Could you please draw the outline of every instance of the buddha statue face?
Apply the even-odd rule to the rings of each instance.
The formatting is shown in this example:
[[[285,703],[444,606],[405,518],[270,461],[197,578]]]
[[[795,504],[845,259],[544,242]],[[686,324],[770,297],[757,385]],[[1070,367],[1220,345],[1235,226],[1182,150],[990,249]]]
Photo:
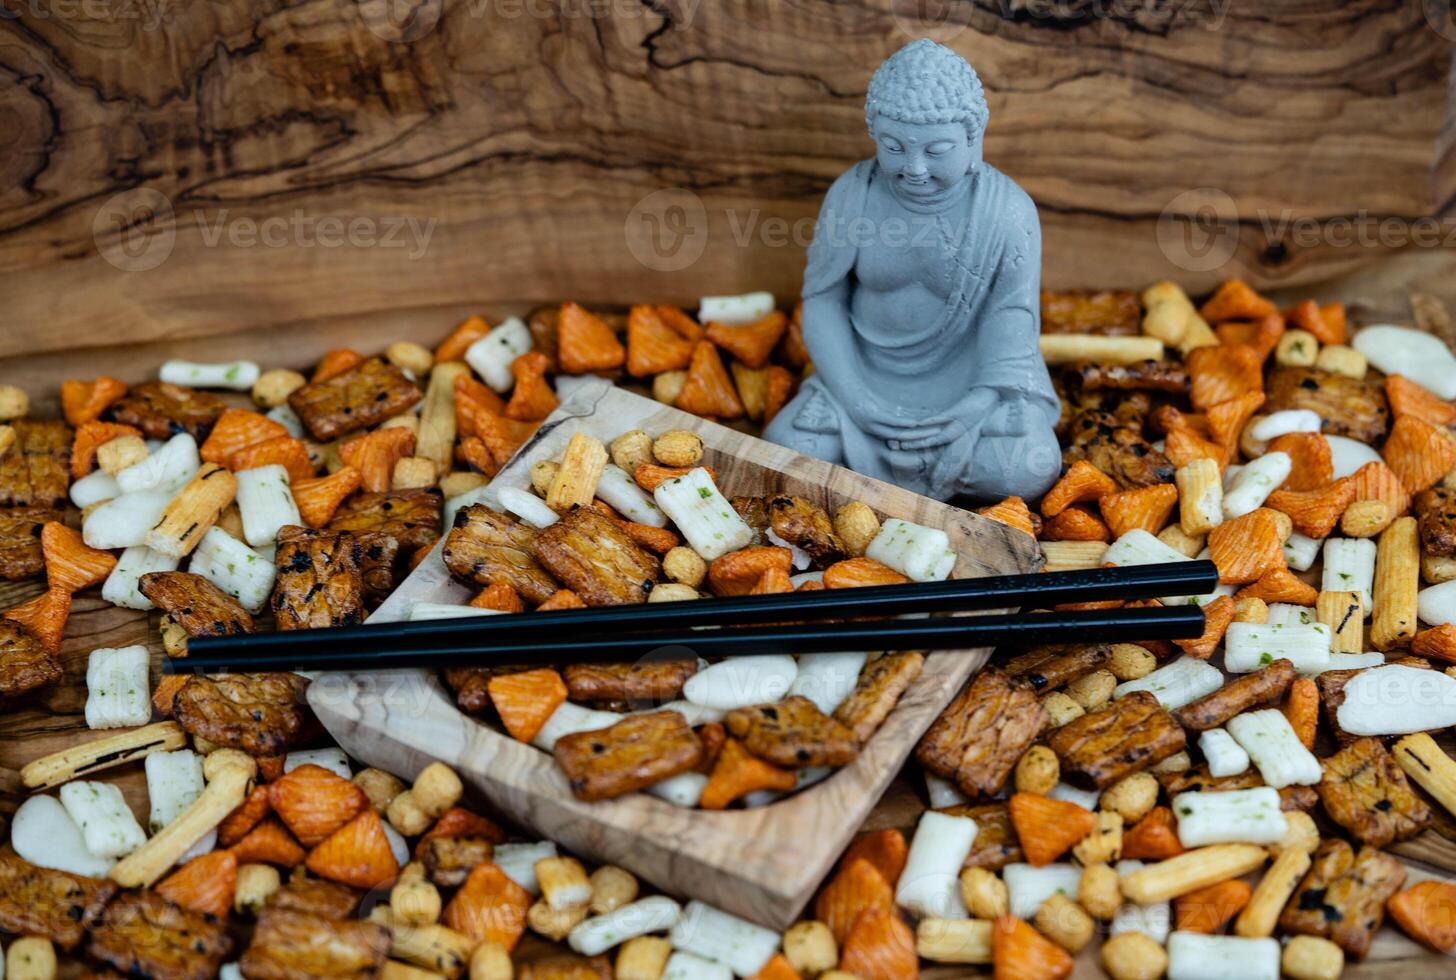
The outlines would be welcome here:
[[[898,198],[912,204],[932,201],[946,197],[981,160],[981,140],[972,138],[965,125],[959,122],[933,123],[909,122],[893,118],[882,113],[876,116],[873,128],[877,161],[881,170],[892,179],[891,187]]]

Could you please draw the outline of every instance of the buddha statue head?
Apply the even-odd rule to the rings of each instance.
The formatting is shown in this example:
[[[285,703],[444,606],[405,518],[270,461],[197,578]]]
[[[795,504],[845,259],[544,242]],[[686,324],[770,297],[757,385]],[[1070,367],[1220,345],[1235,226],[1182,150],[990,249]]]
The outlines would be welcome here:
[[[923,38],[906,45],[884,62],[871,78],[866,101],[866,120],[880,169],[893,178],[891,185],[897,198],[908,205],[931,206],[948,197],[981,162],[983,136],[989,112],[979,78],[972,67],[951,49]]]

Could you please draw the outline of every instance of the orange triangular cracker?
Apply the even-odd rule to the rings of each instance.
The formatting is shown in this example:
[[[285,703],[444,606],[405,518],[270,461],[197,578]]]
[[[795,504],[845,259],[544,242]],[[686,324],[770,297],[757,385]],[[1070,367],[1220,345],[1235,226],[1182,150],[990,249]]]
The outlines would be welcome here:
[[[604,321],[578,304],[569,302],[561,306],[558,322],[558,362],[562,371],[570,375],[611,370],[622,366],[626,357],[626,350],[611,329]]]
[[[1210,432],[1214,440],[1226,449],[1231,450],[1237,446],[1244,427],[1257,410],[1264,404],[1266,396],[1260,391],[1251,391],[1230,400],[1210,406],[1205,412]]]
[[[1115,480],[1088,461],[1079,459],[1074,462],[1063,476],[1045,494],[1041,506],[1042,515],[1049,518],[1057,516],[1073,504],[1084,502],[1095,502],[1105,495],[1117,492],[1118,486]]]
[[[1448,431],[1438,428],[1413,415],[1405,415],[1396,419],[1382,452],[1384,460],[1410,494],[1418,494],[1434,485],[1456,466],[1456,442]]]
[[[1092,812],[1075,803],[1050,798],[1039,794],[1019,792],[1012,795],[1009,802],[1010,817],[1027,860],[1034,868],[1050,864],[1090,834],[1096,825],[1096,817]]]
[[[1036,533],[1036,526],[1029,508],[1021,497],[1011,496],[989,506],[978,509],[977,513],[983,516],[1015,528],[1035,537]]]
[[[259,784],[254,787],[239,805],[225,817],[217,826],[217,842],[220,846],[229,847],[239,842],[259,824],[271,811],[271,805],[269,801],[269,791],[266,785]]]
[[[1352,477],[1356,487],[1355,500],[1379,500],[1384,502],[1390,507],[1390,513],[1396,515],[1404,513],[1411,506],[1411,496],[1395,473],[1384,462],[1372,461],[1361,467]]]
[[[463,359],[465,353],[472,344],[486,335],[491,329],[490,325],[480,316],[471,316],[457,326],[435,349],[434,358],[436,363]]]
[[[207,438],[198,449],[201,460],[228,467],[230,458],[240,451],[256,444],[272,439],[289,436],[289,432],[283,425],[257,412],[243,409],[229,408],[223,412],[214,425]]]
[[[309,871],[321,877],[360,889],[372,888],[394,877],[400,869],[379,814],[371,808],[367,808],[321,843],[308,855],[305,864]]]
[[[64,589],[51,586],[43,593],[26,602],[0,612],[0,617],[15,622],[38,640],[53,654],[59,653],[64,632],[71,605],[71,593]]]
[[[339,456],[342,462],[359,470],[363,489],[370,492],[387,492],[391,486],[395,464],[402,458],[411,454],[415,443],[415,435],[412,430],[402,427],[388,427],[378,429],[342,443],[339,447]]]
[[[1220,345],[1201,347],[1189,352],[1186,362],[1191,381],[1190,397],[1195,408],[1205,412],[1214,406],[1250,393],[1263,391],[1262,358],[1255,348],[1245,345]]]
[[[479,437],[471,436],[461,440],[454,452],[458,460],[474,468],[487,476],[494,476],[500,469],[488,447]]]
[[[1210,556],[1219,570],[1221,582],[1225,584],[1244,584],[1256,581],[1271,569],[1284,565],[1283,543],[1278,519],[1273,511],[1267,508],[1260,508],[1249,513],[1222,523],[1211,530],[1207,540]]]
[[[697,415],[715,418],[736,418],[744,415],[744,407],[715,347],[706,340],[695,345],[684,385],[675,402],[676,407]]]
[[[861,912],[870,908],[894,909],[893,888],[874,864],[863,858],[857,858],[843,863],[840,869],[819,894],[815,903],[815,919],[824,923],[834,935],[837,941],[842,942]]]
[[[994,920],[992,932],[992,959],[995,980],[1063,980],[1070,975],[1074,967],[1074,961],[1069,953],[1042,935],[1024,920],[1010,916],[1002,916]]]
[[[1203,438],[1192,425],[1179,425],[1168,432],[1164,445],[1164,453],[1175,466],[1180,468],[1198,459],[1206,458],[1214,461],[1222,471],[1226,467],[1230,457],[1230,450],[1209,439]]]
[[[154,887],[157,893],[177,905],[222,919],[231,911],[237,882],[238,862],[236,856],[228,850],[216,850],[191,859]]]
[[[789,961],[783,953],[775,953],[750,980],[803,980],[802,976]]]
[[[764,366],[787,328],[788,320],[783,312],[775,310],[759,320],[749,324],[732,326],[711,322],[707,325],[706,338],[729,352],[739,361],[752,368],[759,368]]]
[[[787,571],[775,567],[764,572],[750,590],[748,594],[755,595],[780,594],[794,591],[794,587]]]
[[[1232,879],[1186,893],[1175,900],[1174,911],[1177,930],[1184,932],[1192,932],[1210,935],[1219,933],[1225,925],[1247,905],[1252,893],[1251,885],[1239,879]]]
[[[227,461],[227,467],[235,472],[268,465],[282,465],[289,474],[290,483],[312,479],[315,474],[315,468],[306,446],[301,439],[286,434],[250,445],[234,453]]]
[[[361,485],[362,477],[358,468],[346,465],[328,476],[301,480],[292,483],[291,489],[294,500],[305,523],[312,528],[320,528],[327,524],[341,504]]]
[[[896,911],[872,906],[862,911],[851,927],[842,945],[839,970],[864,980],[915,980],[919,975],[919,961],[915,938],[909,927]]]
[[[1415,416],[1433,426],[1446,427],[1456,420],[1456,405],[1432,393],[1421,385],[1396,373],[1385,378],[1385,389],[1392,413],[1397,418],[1407,415]]]
[[[1276,313],[1261,318],[1255,321],[1230,321],[1217,324],[1214,331],[1220,343],[1225,345],[1242,344],[1253,347],[1264,361],[1275,350],[1286,329],[1285,317]]]
[[[575,591],[562,589],[557,591],[536,607],[536,611],[550,611],[587,608],[585,603]]]
[[[542,668],[528,671],[493,675],[487,683],[488,693],[504,726],[513,738],[528,743],[535,738],[546,721],[566,698],[567,688],[560,675],[554,669]]]
[[[689,363],[695,340],[687,337],[664,321],[659,306],[637,305],[630,309],[628,318],[627,371],[635,377],[647,377],[664,371],[682,369]]]
[[[1267,452],[1284,452],[1291,457],[1291,474],[1278,489],[1299,492],[1318,489],[1330,483],[1333,477],[1332,452],[1328,440],[1319,432],[1296,432],[1279,436],[1267,445]]]
[[[477,419],[483,416],[495,416],[504,413],[506,403],[492,389],[467,374],[456,378],[453,385],[457,432],[463,438],[477,435]]]
[[[1156,535],[1166,526],[1171,515],[1178,502],[1178,489],[1172,484],[1157,484],[1102,496],[1099,502],[1100,511],[1114,538],[1119,537],[1131,530],[1140,529]]]
[[[1446,623],[1418,632],[1411,643],[1411,652],[1418,656],[1436,659],[1449,663],[1456,663],[1456,624]]]
[[[524,611],[524,605],[518,592],[507,582],[497,582],[488,585],[469,602],[470,607],[496,611],[504,613],[518,613]]]
[[[536,431],[539,427],[540,422],[529,422],[511,419],[501,415],[483,415],[476,418],[479,438],[486,446],[497,468],[504,466]]]
[[[368,798],[359,787],[335,773],[314,764],[304,764],[293,769],[269,785],[269,802],[273,811],[305,846],[317,845],[369,805]]]
[[[1237,598],[1257,598],[1269,603],[1275,602],[1314,607],[1319,593],[1316,588],[1300,579],[1286,567],[1272,569],[1253,583],[1239,590],[1236,594]]]
[[[446,926],[470,937],[478,942],[495,942],[509,951],[514,949],[526,927],[526,914],[532,903],[532,896],[504,872],[498,865],[488,861],[475,867],[441,914],[441,922]]]
[[[327,381],[350,370],[365,360],[362,355],[352,349],[334,349],[325,353],[318,363],[310,379],[310,383],[319,383]]]
[[[1271,494],[1265,503],[1267,507],[1285,514],[1292,520],[1295,530],[1311,538],[1322,539],[1329,535],[1357,494],[1353,477],[1345,477],[1313,490],[1303,491],[1278,490]]]
[[[854,860],[862,858],[873,864],[891,886],[896,885],[905,866],[908,855],[908,847],[904,834],[896,829],[886,829],[861,834],[855,838],[840,860],[840,867],[846,867]]]
[[[53,520],[42,527],[41,542],[49,587],[74,593],[102,583],[116,566],[117,558],[109,552],[88,547],[79,532]]]
[[[1110,542],[1112,538],[1111,532],[1103,521],[1089,510],[1080,506],[1073,506],[1045,522],[1042,531],[1042,539],[1053,541],[1099,541]]]
[[[1427,879],[1390,897],[1385,908],[1398,926],[1415,940],[1440,953],[1449,953],[1456,945],[1456,883]]]
[[[65,421],[75,428],[98,419],[103,412],[126,393],[128,386],[120,380],[107,376],[102,376],[93,381],[65,380],[60,387],[60,400]]]
[[[867,557],[857,557],[836,562],[824,570],[822,581],[827,589],[855,588],[905,584],[910,581],[906,576],[877,560]]]
[[[1122,858],[1130,860],[1160,861],[1180,854],[1184,850],[1178,838],[1172,811],[1167,806],[1156,806],[1131,828],[1124,832]]]
[[[1279,312],[1274,304],[1254,291],[1250,286],[1240,279],[1235,278],[1223,282],[1216,291],[1199,309],[1200,315],[1209,322],[1218,322],[1228,320],[1255,320]]]
[[[794,376],[786,369],[777,365],[772,365],[766,369],[763,423],[767,425],[788,404],[794,388]]]
[[[240,863],[264,863],[287,869],[293,868],[305,860],[306,851],[276,817],[267,817],[230,848]]]
[[[154,713],[161,718],[173,718],[173,704],[175,696],[188,679],[188,675],[182,674],[166,674],[159,678],[151,700]]]
[[[752,756],[739,741],[730,738],[725,742],[701,795],[699,806],[707,810],[720,810],[749,793],[759,790],[786,792],[793,789],[797,782],[795,774]]]
[[[1235,604],[1233,598],[1223,594],[1203,607],[1205,618],[1204,632],[1199,638],[1176,640],[1174,641],[1185,653],[1198,659],[1207,660],[1222,641],[1235,612]]]
[[[558,398],[546,378],[549,361],[546,355],[533,350],[516,358],[510,367],[515,383],[511,398],[503,412],[509,418],[524,421],[539,421],[546,418],[559,404]]]
[[[70,469],[73,479],[79,479],[90,473],[95,463],[96,453],[100,446],[116,438],[124,436],[142,436],[141,430],[133,426],[111,422],[89,421],[79,426],[75,431],[71,452]]]
[[[1288,325],[1292,328],[1304,330],[1312,334],[1324,345],[1339,345],[1345,343],[1345,326],[1343,316],[1337,321],[1327,320],[1324,315],[1324,309],[1312,299],[1306,299],[1289,309],[1286,314]]]

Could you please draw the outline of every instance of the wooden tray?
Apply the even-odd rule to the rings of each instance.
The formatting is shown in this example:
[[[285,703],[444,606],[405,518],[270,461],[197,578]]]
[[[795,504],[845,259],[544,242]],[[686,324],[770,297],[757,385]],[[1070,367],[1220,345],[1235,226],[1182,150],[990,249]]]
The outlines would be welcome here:
[[[981,649],[930,654],[923,672],[855,762],[818,785],[764,808],[719,812],[686,810],[642,793],[598,804],[577,801],[550,755],[464,716],[433,675],[422,671],[324,675],[311,686],[309,700],[321,721],[352,757],[410,777],[434,758],[449,763],[488,800],[536,832],[594,860],[621,864],[669,893],[694,897],[777,929],[790,925],[894,777],[922,733],[990,652]],[[532,463],[558,456],[572,434],[582,430],[606,441],[637,427],[653,433],[685,427],[701,434],[721,484],[736,493],[794,492],[829,508],[859,498],[880,513],[946,529],[959,556],[955,577],[1024,572],[1038,567],[1037,550],[1029,537],[999,523],[786,450],[603,383],[586,383],[568,398],[498,476],[491,486],[526,486]],[[467,603],[473,591],[450,578],[437,548],[372,616],[371,622],[403,619],[415,601]]]

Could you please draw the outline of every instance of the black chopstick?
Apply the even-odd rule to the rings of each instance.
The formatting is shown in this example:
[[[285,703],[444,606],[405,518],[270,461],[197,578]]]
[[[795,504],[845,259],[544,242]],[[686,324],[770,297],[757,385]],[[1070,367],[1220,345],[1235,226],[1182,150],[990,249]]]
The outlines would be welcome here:
[[[483,644],[462,638],[460,642],[423,649],[401,646],[364,653],[332,643],[258,654],[248,647],[249,636],[221,637],[229,642],[211,642],[208,654],[164,661],[166,673],[224,673],[236,671],[343,670],[359,672],[414,667],[436,668],[498,664],[517,666],[554,666],[567,662],[620,662],[671,656],[727,657],[769,654],[793,654],[863,650],[940,650],[984,647],[1007,643],[1099,642],[1106,640],[1184,639],[1200,636],[1204,628],[1203,610],[1194,604],[1169,607],[940,617],[933,619],[718,628],[604,636],[539,637],[530,640]]]
[[[1066,603],[1210,593],[1217,584],[1218,572],[1207,560],[1050,573],[999,576],[866,588],[723,598],[700,602],[675,602],[430,621],[382,623],[350,627],[222,637],[202,637],[190,639],[188,663],[211,671],[215,665],[262,661],[275,664],[302,663],[314,657],[315,651],[334,646],[360,656],[408,649],[417,651],[468,646],[482,653],[503,645],[535,645],[547,636],[553,640],[584,639],[594,643],[608,636],[711,626],[733,626],[867,616],[888,616],[1026,607],[1045,608]]]

